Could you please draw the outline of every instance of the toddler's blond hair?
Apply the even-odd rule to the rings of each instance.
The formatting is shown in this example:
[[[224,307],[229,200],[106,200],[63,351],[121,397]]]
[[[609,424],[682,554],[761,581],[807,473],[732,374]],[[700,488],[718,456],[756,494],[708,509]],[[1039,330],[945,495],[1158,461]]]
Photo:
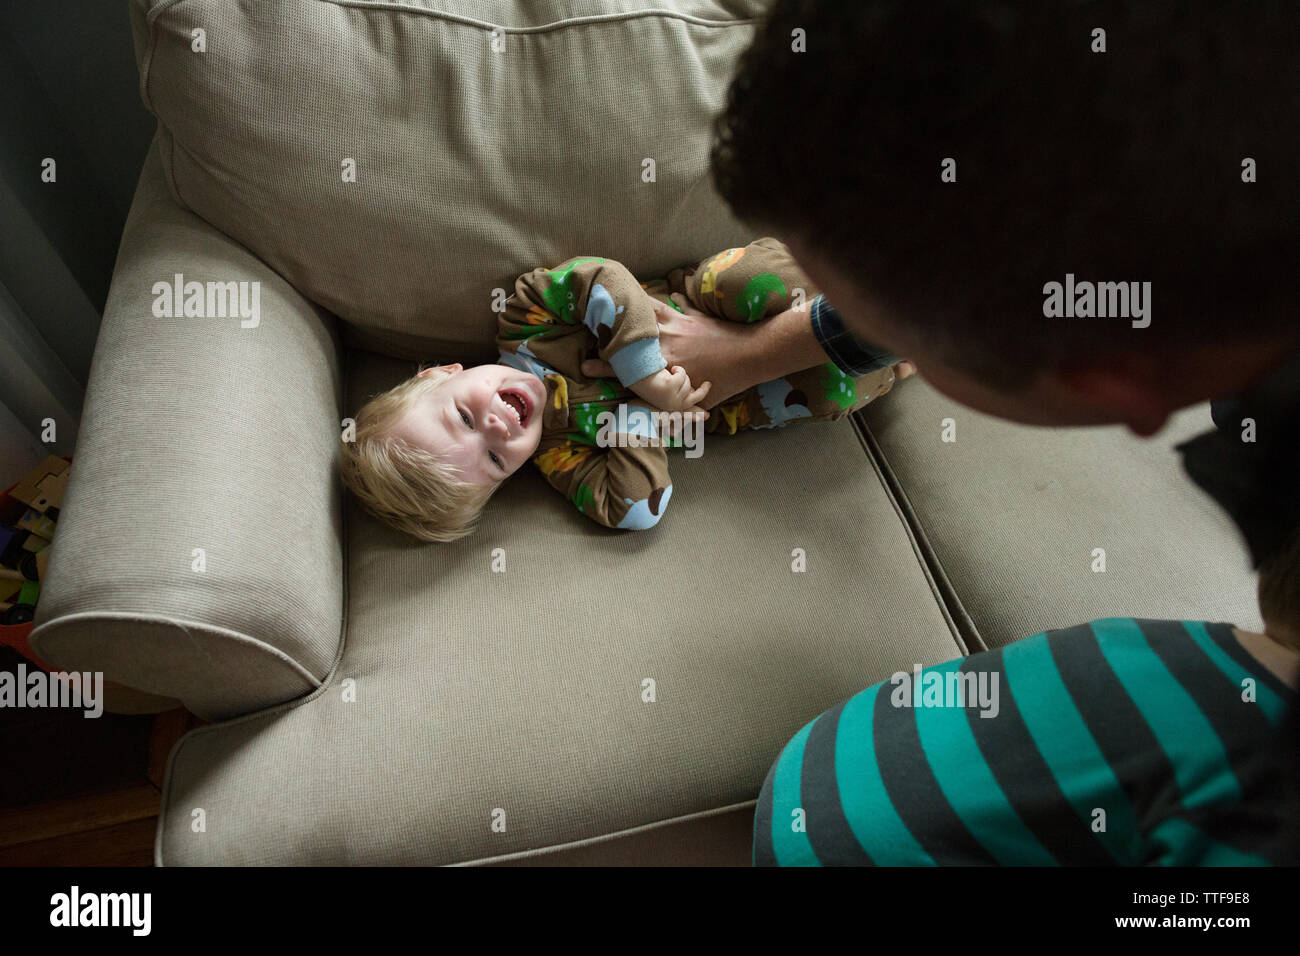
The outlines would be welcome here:
[[[484,486],[461,481],[454,466],[392,434],[394,427],[414,403],[453,374],[437,368],[427,376],[415,376],[370,399],[356,415],[355,442],[342,441],[338,463],[342,480],[367,512],[396,529],[425,541],[448,542],[463,538],[474,530],[475,522],[497,485]]]

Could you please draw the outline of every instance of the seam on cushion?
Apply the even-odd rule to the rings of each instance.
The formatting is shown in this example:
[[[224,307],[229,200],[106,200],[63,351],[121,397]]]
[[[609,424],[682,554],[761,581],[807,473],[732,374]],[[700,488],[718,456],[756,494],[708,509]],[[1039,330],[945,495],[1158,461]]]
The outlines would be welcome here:
[[[175,763],[185,745],[198,736],[249,721],[265,719],[309,703],[329,690],[339,669],[346,646],[350,621],[350,577],[349,546],[350,526],[346,494],[344,492],[339,504],[341,508],[342,598],[342,619],[336,656],[327,675],[311,693],[276,705],[269,708],[190,730],[174,746],[166,761],[155,835],[154,866],[163,867],[163,835],[169,809]],[[341,367],[343,400],[348,399],[350,378],[350,353],[336,342]],[[335,482],[335,490],[341,490],[336,468],[331,468],[331,480]]]
[[[907,534],[915,556],[959,651],[965,656],[971,653],[970,646],[962,629],[952,613],[942,587],[949,582],[936,561],[933,567],[926,553],[928,545],[918,522],[913,521],[911,508],[904,495],[900,500],[901,488],[896,490],[890,473],[881,467],[883,462],[887,467],[887,459],[878,458],[874,452],[869,430],[856,412],[850,416],[856,433],[870,463],[888,496]],[[936,571],[943,580],[936,580]],[[960,614],[965,615],[963,608]]]
[[[184,0],[162,0],[147,11],[148,42],[143,60],[141,64],[140,93],[143,104],[156,119],[159,135],[160,160],[163,165],[164,178],[174,200],[181,208],[190,209],[180,195],[175,176],[175,140],[170,130],[154,108],[149,92],[149,83],[158,34],[155,23],[162,12],[178,4]],[[161,151],[163,138],[166,142],[165,156]]]
[[[261,640],[233,630],[205,623],[184,620],[163,615],[140,614],[128,612],[84,611],[59,616],[42,624],[40,628],[34,629],[29,639],[35,639],[38,633],[47,633],[61,624],[86,619],[97,621],[113,620],[155,624],[163,624],[179,628],[187,633],[192,629],[239,643],[252,646],[269,654],[287,665],[310,684],[314,686],[319,684],[319,680],[300,663],[281,650]]]
[[[175,158],[177,151],[177,142],[171,131],[167,130],[166,139],[168,144],[167,159],[167,172],[166,179],[176,202],[181,208],[199,215],[180,195],[175,166]],[[239,244],[241,248],[246,249],[256,258],[259,263],[265,264],[259,256],[241,242],[229,236],[223,231],[203,217],[198,216],[208,225],[225,237],[231,239]],[[280,275],[268,265],[266,266],[273,274]]]
[[[756,806],[757,798],[749,801],[649,823],[611,833],[547,847],[469,860],[444,865],[450,867],[466,867],[542,856],[613,841],[626,837],[676,824],[709,818]]]
[[[163,11],[182,1],[180,0],[163,0],[150,8],[146,15],[146,23],[149,33],[149,40],[141,66],[141,97],[147,109],[156,116],[156,112],[153,108],[148,92],[148,82],[157,40],[157,31],[154,23]]]
[[[676,19],[697,25],[712,27],[723,27],[756,25],[762,21],[758,18],[731,20],[714,20],[661,8],[610,14],[598,14],[569,18],[533,27],[509,27],[465,16],[394,2],[370,2],[366,0],[316,0],[335,6],[359,9],[376,9],[425,16],[489,30],[499,30],[503,33],[517,35],[542,33],[577,25],[617,22],[654,17]]]
[[[177,208],[192,213],[193,211],[180,196],[175,177],[175,140],[171,132],[160,120],[158,124],[159,137],[158,142],[159,161],[167,191]]]
[[[865,420],[855,413],[855,424],[874,464],[912,536],[920,558],[961,646],[966,654],[989,649],[974,621],[967,611],[926,533],[917,511],[911,502],[882,448]]]

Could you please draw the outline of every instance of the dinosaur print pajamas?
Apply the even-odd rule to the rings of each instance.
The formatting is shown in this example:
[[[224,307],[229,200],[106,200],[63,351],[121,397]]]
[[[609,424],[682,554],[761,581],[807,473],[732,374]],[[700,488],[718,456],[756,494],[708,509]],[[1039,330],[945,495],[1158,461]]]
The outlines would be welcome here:
[[[681,292],[699,311],[734,322],[753,323],[793,308],[797,288],[807,305],[819,292],[780,241],[769,237],[713,255],[693,267],[675,269],[666,277],[642,284],[618,261],[580,255],[553,269],[539,268],[520,277],[500,317],[497,338],[501,364],[537,375],[547,386],[541,439],[533,460],[550,484],[587,516],[606,527],[641,530],[657,525],[673,493],[666,449],[682,442],[658,435],[649,405],[626,387],[667,366],[658,344],[658,324],[650,296],[677,308],[668,296]],[[704,434],[734,434],[739,430],[781,427],[790,423],[837,420],[889,391],[895,381],[892,367],[853,378],[829,362],[749,388],[712,408]],[[601,412],[617,412],[622,403],[629,409],[616,420],[631,433],[656,443],[638,448],[619,437],[605,448],[597,444]],[[582,361],[600,357],[613,368],[616,378],[589,378],[581,372]]]

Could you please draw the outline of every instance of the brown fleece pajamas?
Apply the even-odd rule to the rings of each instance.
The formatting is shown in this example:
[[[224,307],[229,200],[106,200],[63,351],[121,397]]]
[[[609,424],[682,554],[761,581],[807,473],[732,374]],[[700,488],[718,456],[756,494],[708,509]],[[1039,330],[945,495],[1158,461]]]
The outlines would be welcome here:
[[[650,296],[674,306],[668,295],[679,291],[700,311],[732,321],[752,323],[793,308],[796,289],[802,289],[805,307],[819,292],[779,240],[764,237],[744,247],[725,250],[692,267],[673,270],[666,278],[640,283],[621,263],[598,257],[576,257],[553,269],[540,268],[520,277],[500,319],[497,338],[501,363],[539,376],[547,387],[541,441],[533,459],[547,480],[587,516],[607,527],[641,530],[656,525],[673,493],[666,448],[680,446],[681,440],[660,436],[649,405],[626,387],[667,366],[658,346],[658,324]],[[780,427],[793,422],[837,420],[889,391],[895,379],[891,367],[854,378],[828,362],[748,389],[713,407],[703,433],[733,434],[740,429]],[[615,378],[588,378],[581,373],[582,361],[599,357],[614,368]],[[614,433],[606,426],[603,446],[596,443],[605,411],[616,414]]]

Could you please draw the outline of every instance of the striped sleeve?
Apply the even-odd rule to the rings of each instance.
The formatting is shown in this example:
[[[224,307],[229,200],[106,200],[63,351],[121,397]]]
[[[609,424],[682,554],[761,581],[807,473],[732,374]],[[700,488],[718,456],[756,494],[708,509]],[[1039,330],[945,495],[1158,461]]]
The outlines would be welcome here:
[[[797,733],[773,764],[761,791],[755,815],[755,865],[948,865],[1265,864],[1279,861],[1276,834],[1283,814],[1280,760],[1270,751],[1295,693],[1247,655],[1225,624],[1115,618],[1040,634],[1001,649],[893,676],[826,712]]]

